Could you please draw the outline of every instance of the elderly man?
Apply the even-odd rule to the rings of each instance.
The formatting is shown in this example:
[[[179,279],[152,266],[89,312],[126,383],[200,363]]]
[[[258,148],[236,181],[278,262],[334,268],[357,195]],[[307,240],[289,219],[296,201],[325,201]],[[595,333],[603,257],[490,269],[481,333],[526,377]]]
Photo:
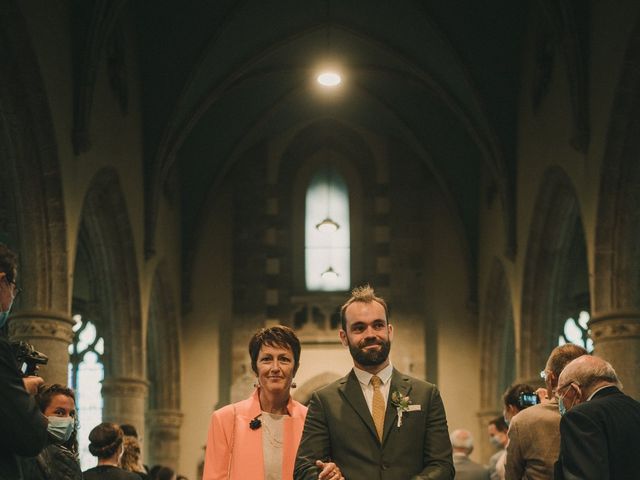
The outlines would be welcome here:
[[[523,410],[512,418],[508,432],[509,440],[507,450],[505,479],[510,480],[540,480],[552,478],[554,465],[558,456],[560,444],[560,417],[557,400],[553,397],[552,393],[557,386],[558,379],[565,366],[573,360],[588,353],[584,348],[571,344],[567,344],[555,348],[551,353],[546,363],[544,374],[547,391],[547,396],[550,400]]]
[[[47,437],[47,419],[43,416],[30,393],[34,394],[43,380],[38,377],[30,377],[22,378],[10,343],[0,336],[0,480],[11,480],[22,479],[20,465],[15,456],[35,456],[44,448]],[[16,286],[17,266],[17,256],[4,245],[0,243],[0,329],[5,325],[14,299],[18,290]]]
[[[556,393],[562,418],[560,424],[561,442],[559,458],[555,466],[554,478],[560,480],[567,479],[595,480],[639,478],[640,472],[640,457],[637,446],[638,434],[640,430],[640,403],[620,391],[621,386],[614,369],[610,364],[601,358],[585,355],[574,360],[565,367],[560,376]]]
[[[453,450],[453,459],[455,470],[455,480],[489,480],[489,472],[487,468],[471,460],[469,456],[473,450],[473,438],[471,434],[468,430],[458,429],[451,432],[450,439]]]
[[[349,348],[355,366],[345,377],[315,392],[311,399],[297,456],[294,473],[294,480],[317,480],[320,469],[330,458],[342,471],[344,477],[351,480],[364,479],[402,480],[415,479],[447,480],[454,477],[452,454],[443,402],[436,386],[401,373],[394,369],[388,358],[394,331],[388,320],[388,310],[385,302],[368,285],[353,290],[351,298],[343,305],[341,312],[342,328],[339,333],[343,345]]]

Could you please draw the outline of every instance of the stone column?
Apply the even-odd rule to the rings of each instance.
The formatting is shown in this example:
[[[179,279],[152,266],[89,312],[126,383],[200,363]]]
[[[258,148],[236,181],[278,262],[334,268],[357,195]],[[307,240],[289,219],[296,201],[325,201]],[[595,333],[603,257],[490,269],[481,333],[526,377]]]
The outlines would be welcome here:
[[[25,341],[33,345],[35,349],[48,357],[48,364],[39,368],[38,374],[48,383],[56,383],[67,385],[68,379],[69,346],[72,342],[74,333],[72,329],[74,322],[69,315],[64,313],[31,310],[27,311],[19,311],[12,315],[9,324],[9,335],[12,341]]]
[[[147,439],[148,465],[160,464],[171,468],[177,470],[179,465],[180,449],[180,429],[182,422],[183,416],[182,412],[175,410],[168,410],[156,409],[147,412],[147,426],[148,430]]]
[[[592,338],[594,342],[594,354],[611,363],[623,384],[625,393],[637,399],[640,398],[640,311],[619,311],[594,314],[589,323]]]
[[[502,411],[490,409],[478,411],[477,415],[480,427],[481,437],[474,439],[475,448],[479,450],[480,454],[480,462],[484,464],[488,463],[491,456],[498,450],[490,443],[487,431],[489,422],[495,418],[502,415]]]
[[[102,383],[102,395],[104,404],[103,409],[103,421],[121,424],[130,424],[134,426],[138,432],[140,438],[144,438],[145,418],[145,408],[148,389],[148,382],[140,378],[116,377],[106,378]]]

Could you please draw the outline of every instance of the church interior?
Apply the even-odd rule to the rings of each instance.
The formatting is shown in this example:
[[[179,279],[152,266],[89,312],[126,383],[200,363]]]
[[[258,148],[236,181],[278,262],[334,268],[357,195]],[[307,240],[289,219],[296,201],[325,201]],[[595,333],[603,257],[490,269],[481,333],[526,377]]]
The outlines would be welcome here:
[[[353,363],[339,340],[337,312],[353,287],[368,283],[388,302],[395,331],[391,360],[396,369],[439,385],[450,429],[469,428],[475,438],[474,460],[485,462],[493,452],[485,431],[488,420],[502,413],[502,392],[515,381],[543,386],[540,373],[551,350],[561,342],[579,342],[614,365],[629,395],[640,398],[640,3],[635,1],[466,1],[198,0],[3,0],[0,10],[0,240],[19,253],[19,296],[4,334],[28,342],[50,358],[39,374],[48,382],[67,383],[78,391],[81,433],[102,420],[136,425],[142,437],[146,465],[165,464],[194,480],[203,457],[209,417],[214,409],[246,397],[254,385],[246,343],[258,328],[282,323],[295,329],[303,345],[294,398],[305,402],[314,390],[346,374]]]

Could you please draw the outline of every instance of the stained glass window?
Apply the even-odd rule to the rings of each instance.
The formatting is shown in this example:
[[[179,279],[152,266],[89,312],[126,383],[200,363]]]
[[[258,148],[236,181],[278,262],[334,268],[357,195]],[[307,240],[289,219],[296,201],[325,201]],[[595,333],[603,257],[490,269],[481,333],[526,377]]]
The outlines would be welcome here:
[[[586,349],[590,353],[594,351],[593,342],[589,335],[588,323],[590,319],[589,313],[585,311],[581,311],[577,316],[577,320],[572,317],[568,318],[565,322],[562,334],[558,337],[558,345],[563,345],[568,343],[572,343],[580,346]]]
[[[103,400],[101,393],[101,383],[104,377],[104,370],[102,360],[102,356],[104,352],[104,339],[99,336],[95,325],[91,322],[83,319],[81,315],[74,315],[75,324],[73,328],[74,334],[73,344],[69,346],[70,361],[68,370],[69,376],[68,382],[70,387],[75,390],[76,398],[76,408],[79,421],[79,430],[77,436],[79,444],[79,453],[82,470],[96,466],[97,460],[88,450],[88,436],[91,430],[102,421]]]

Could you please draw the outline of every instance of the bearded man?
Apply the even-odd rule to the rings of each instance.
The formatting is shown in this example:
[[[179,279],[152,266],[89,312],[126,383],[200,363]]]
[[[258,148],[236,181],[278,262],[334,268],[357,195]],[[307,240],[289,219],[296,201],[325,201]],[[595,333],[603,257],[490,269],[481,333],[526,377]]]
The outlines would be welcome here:
[[[393,327],[388,322],[388,309],[384,300],[376,295],[372,288],[367,285],[353,290],[352,295],[342,307],[340,338],[344,346],[349,348],[355,366],[347,376],[315,392],[310,402],[294,472],[294,480],[316,480],[325,462],[334,461],[348,480],[382,479],[386,480],[433,479],[454,479],[452,452],[444,407],[437,386],[401,373],[394,369],[388,358],[393,337]]]

